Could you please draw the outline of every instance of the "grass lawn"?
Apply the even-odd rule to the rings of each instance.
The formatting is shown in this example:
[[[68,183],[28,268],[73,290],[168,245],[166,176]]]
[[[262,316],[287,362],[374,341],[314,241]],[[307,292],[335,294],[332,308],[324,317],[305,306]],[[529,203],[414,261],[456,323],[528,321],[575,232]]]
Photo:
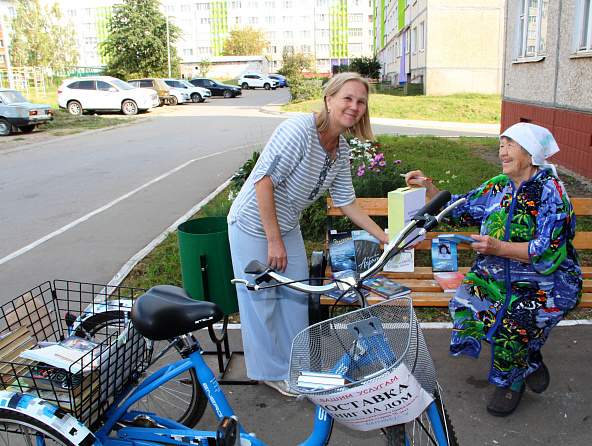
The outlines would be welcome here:
[[[501,97],[497,95],[459,94],[447,96],[401,96],[379,92],[371,95],[369,99],[370,111],[370,116],[395,119],[438,121],[472,123],[480,123],[499,124],[501,113]],[[319,99],[284,105],[281,111],[294,112],[304,112],[317,111],[323,102]]]

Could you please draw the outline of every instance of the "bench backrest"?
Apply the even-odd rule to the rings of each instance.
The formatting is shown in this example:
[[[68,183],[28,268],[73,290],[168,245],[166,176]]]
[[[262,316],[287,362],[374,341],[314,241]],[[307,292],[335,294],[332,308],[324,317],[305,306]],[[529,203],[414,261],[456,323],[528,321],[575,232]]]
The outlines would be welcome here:
[[[367,214],[371,216],[388,216],[388,198],[357,198],[356,201]],[[570,198],[573,206],[576,217],[581,216],[592,216],[592,199],[588,198]],[[592,249],[592,232],[584,231],[578,231],[574,239],[574,247],[579,250]],[[328,197],[327,202],[327,230],[329,231],[332,226],[332,217],[345,216],[340,207],[334,207],[332,199]],[[444,232],[436,232],[432,231],[427,234],[427,239],[420,243],[416,249],[421,250],[431,250],[431,245],[430,239],[437,237]],[[458,244],[457,249],[470,249],[467,245]],[[478,232],[462,233],[469,236]]]

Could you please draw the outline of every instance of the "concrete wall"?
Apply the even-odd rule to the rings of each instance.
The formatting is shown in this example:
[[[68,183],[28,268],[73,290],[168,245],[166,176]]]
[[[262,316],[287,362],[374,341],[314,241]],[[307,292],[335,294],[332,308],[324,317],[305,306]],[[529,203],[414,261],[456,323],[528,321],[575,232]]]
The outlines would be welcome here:
[[[514,53],[516,12],[516,0],[508,0],[506,29],[507,35],[504,71],[504,84],[502,94],[502,131],[518,122],[529,122],[546,127],[554,134],[561,151],[550,160],[592,180],[592,52],[584,53],[576,53],[572,48],[572,41],[574,30],[574,15],[575,1],[549,2],[545,57],[529,60],[517,60]]]
[[[207,73],[207,77],[218,79],[229,79],[233,78],[238,79],[244,74],[269,74],[269,62],[266,57],[256,61],[233,61],[217,62],[213,61],[211,67]],[[187,79],[191,79],[200,76],[197,63],[181,63],[181,69],[183,76]]]

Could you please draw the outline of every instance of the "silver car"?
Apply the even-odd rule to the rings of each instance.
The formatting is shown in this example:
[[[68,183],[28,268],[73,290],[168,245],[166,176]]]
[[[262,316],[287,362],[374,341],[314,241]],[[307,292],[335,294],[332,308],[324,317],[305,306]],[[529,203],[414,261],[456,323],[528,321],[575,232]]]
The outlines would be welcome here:
[[[7,136],[11,135],[15,127],[26,133],[33,131],[35,127],[54,119],[52,108],[48,105],[30,103],[20,92],[10,89],[0,89],[0,136]]]
[[[117,78],[106,76],[90,76],[92,77],[77,78],[65,80],[57,90],[58,107],[67,109],[72,115],[80,115],[84,111],[107,110],[119,110],[126,115],[134,115],[139,111],[143,111],[159,105],[159,100],[156,91],[136,88]]]
[[[190,96],[190,100],[195,103],[202,102],[207,98],[211,97],[211,93],[208,89],[196,86],[193,85],[185,80],[179,79],[175,79],[165,78],[164,81],[171,88],[186,92]]]

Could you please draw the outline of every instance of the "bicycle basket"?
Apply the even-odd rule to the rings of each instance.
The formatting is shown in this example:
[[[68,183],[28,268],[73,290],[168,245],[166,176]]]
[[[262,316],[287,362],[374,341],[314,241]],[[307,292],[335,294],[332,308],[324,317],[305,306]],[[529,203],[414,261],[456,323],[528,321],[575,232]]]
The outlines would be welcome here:
[[[129,324],[108,322],[106,309],[124,308],[131,299],[140,294],[145,290],[56,280],[52,283],[46,282],[0,307],[0,336],[14,337],[15,341],[8,347],[10,354],[0,357],[0,388],[30,394],[48,401],[71,413],[81,422],[89,426],[97,422],[115,396],[128,385],[136,374],[144,372],[149,360],[144,338]],[[88,353],[65,369],[21,357],[20,353],[38,344],[57,344],[72,335],[91,340],[96,344]],[[69,328],[77,317],[82,317],[93,324],[79,325],[74,331]],[[101,362],[88,371],[84,366]]]
[[[300,332],[293,341],[289,373],[290,386],[303,394],[328,395],[344,388],[354,388],[387,373],[403,362],[425,391],[432,395],[435,389],[435,369],[412,306],[411,298],[403,296],[399,298],[392,299],[315,324]],[[302,386],[302,374],[320,374],[343,375],[346,379],[344,383],[315,388],[309,385]]]

